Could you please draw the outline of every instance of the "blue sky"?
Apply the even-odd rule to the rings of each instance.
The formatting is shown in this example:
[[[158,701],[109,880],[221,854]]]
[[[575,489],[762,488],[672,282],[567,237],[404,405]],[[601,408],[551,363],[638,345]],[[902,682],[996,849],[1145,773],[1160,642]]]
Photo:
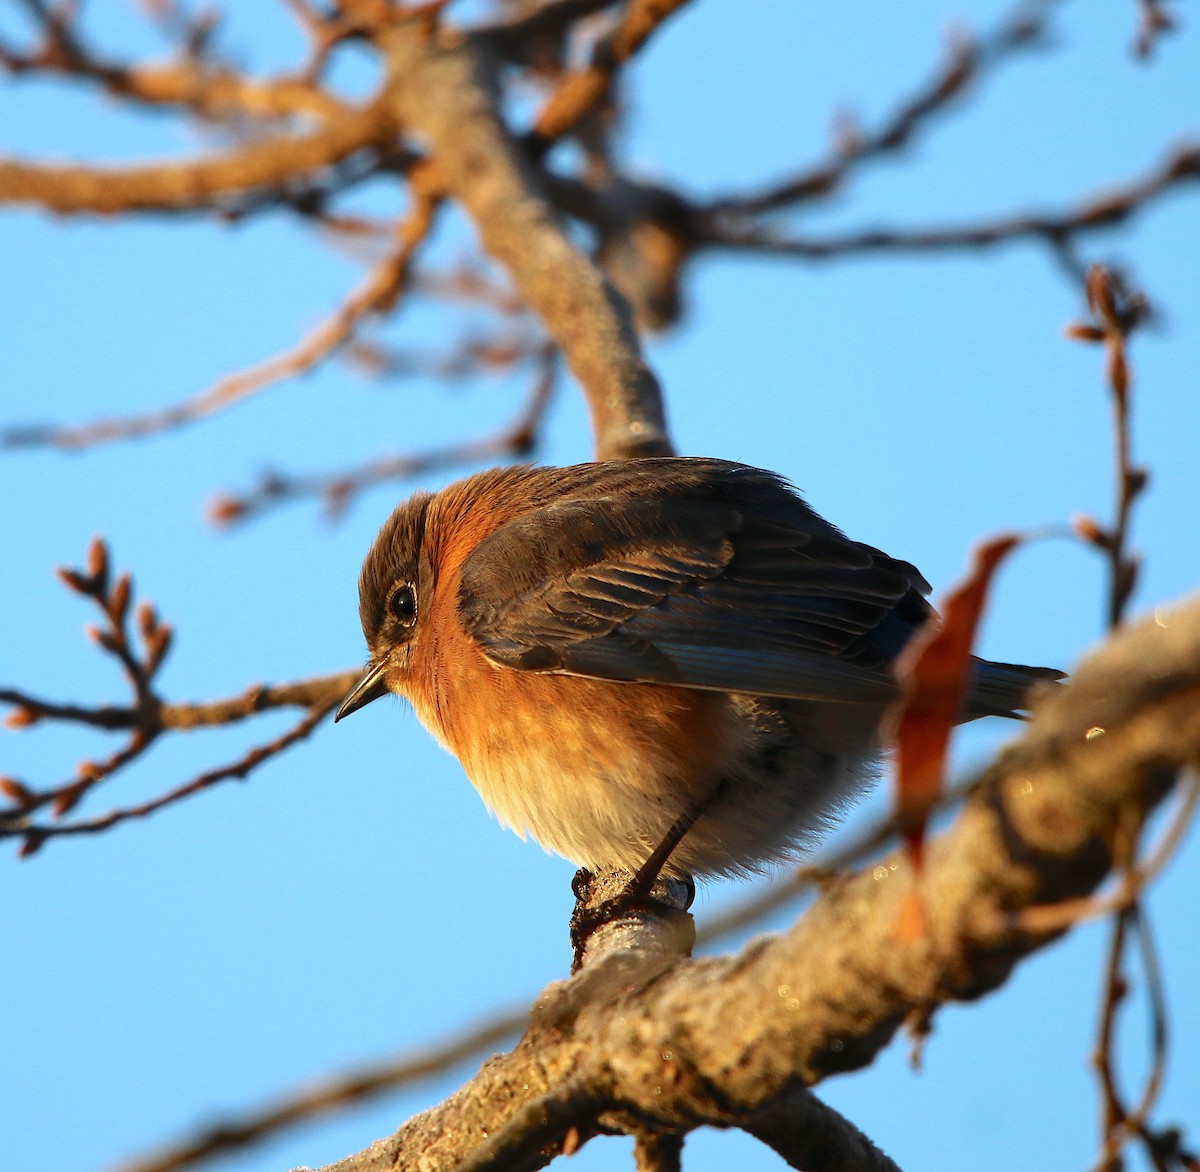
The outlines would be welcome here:
[[[399,701],[383,701],[239,783],[98,838],[53,842],[34,860],[0,857],[1,1123],[5,1167],[72,1172],[102,1167],[307,1080],[429,1041],[497,1006],[522,1002],[566,970],[570,865],[499,829],[464,778]],[[1020,243],[976,255],[867,258],[827,265],[708,256],[694,266],[685,326],[649,344],[681,451],[740,459],[783,472],[849,534],[918,563],[940,594],[957,578],[978,536],[1111,511],[1110,428],[1099,352],[1061,339],[1080,302],[1042,248]],[[88,610],[50,577],[100,532],[179,634],[161,684],[171,699],[201,699],[347,666],[363,658],[354,591],[359,563],[379,523],[413,484],[375,489],[335,528],[302,503],[227,534],[206,527],[202,508],[216,490],[248,488],[263,467],[320,470],[484,433],[512,415],[526,390],[520,379],[445,388],[418,379],[376,386],[336,363],[186,431],[73,456],[43,451],[0,454],[0,681],[63,700],[121,701],[122,680],[81,636]],[[357,281],[357,266],[281,216],[227,228],[198,220],[56,221],[33,211],[0,215],[3,421],[80,421],[170,403],[292,343]],[[707,0],[673,20],[632,72],[631,127],[624,150],[639,172],[706,194],[766,181],[825,153],[833,111],[851,106],[871,126],[931,71],[950,24],[985,29],[1005,11],[998,3],[812,4]],[[1173,144],[1200,133],[1200,32],[1187,26],[1144,65],[1129,54],[1136,5],[1064,4],[1053,47],[1006,65],[901,158],[867,166],[836,201],[795,221],[802,230],[953,222],[1029,208],[1055,208],[1152,168]],[[1091,925],[1020,969],[1004,990],[980,1004],[940,1010],[918,1074],[898,1040],[869,1071],[828,1082],[822,1092],[906,1167],[1060,1169],[1095,1159],[1097,1098],[1088,1068],[1106,931]],[[1162,311],[1135,343],[1135,445],[1153,480],[1135,521],[1146,562],[1135,610],[1180,597],[1196,587],[1200,336],[1200,194],[1193,186],[1162,198],[1125,229],[1086,241],[1087,259],[1126,261]],[[993,658],[1069,666],[1102,634],[1103,568],[1086,549],[1051,541],[1022,552],[1002,574],[981,646]],[[133,119],[81,90],[17,83],[1,91],[0,151],[100,161],[165,156],[205,145],[168,118]],[[1174,1010],[1173,1061],[1158,1118],[1200,1127],[1200,1024],[1189,986],[1199,961],[1192,890],[1200,849],[1189,841],[1150,898]],[[242,1172],[321,1164],[364,1146],[461,1082],[466,1070],[328,1124],[298,1130],[221,1165]],[[271,715],[252,727],[169,739],[84,809],[91,813],[151,795],[280,732],[290,718]],[[107,743],[64,728],[0,734],[0,772],[49,784]],[[227,38],[254,67],[284,68],[299,49],[290,27],[264,0],[238,6]],[[688,1141],[688,1170],[776,1168],[781,1161],[741,1136],[701,1134]],[[571,386],[555,403],[539,459],[566,464],[589,456],[585,411]],[[95,3],[92,24],[109,49],[154,49],[119,3]],[[414,306],[387,328],[397,345],[426,346],[449,335],[446,314]],[[1132,998],[1120,1047],[1131,1088],[1144,1068],[1144,1001]],[[1014,731],[991,721],[963,733],[956,752],[965,769]],[[599,1141],[574,1159],[580,1170],[629,1167],[623,1141]],[[700,919],[749,891],[746,883],[709,884],[696,902]],[[451,216],[431,255],[448,261],[469,248],[469,232]],[[847,835],[885,806],[881,791],[851,814]],[[365,197],[384,212],[399,205],[382,189]],[[12,36],[21,20],[6,9],[0,29]]]

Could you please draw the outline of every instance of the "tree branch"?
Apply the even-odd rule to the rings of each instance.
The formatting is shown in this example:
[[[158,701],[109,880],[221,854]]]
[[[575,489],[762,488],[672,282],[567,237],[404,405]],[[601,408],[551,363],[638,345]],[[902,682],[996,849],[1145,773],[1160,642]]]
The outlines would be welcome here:
[[[635,1172],[682,1172],[682,1161],[683,1137],[672,1133],[660,1133],[642,1132],[635,1135]]]
[[[1126,807],[1150,810],[1165,794],[1172,765],[1200,757],[1200,599],[1119,632],[1081,666],[1073,682],[1043,701],[1023,737],[990,769],[951,830],[930,844],[922,878],[928,935],[899,939],[894,928],[909,885],[901,856],[827,886],[817,904],[782,938],[755,941],[739,957],[679,962],[663,973],[660,960],[638,980],[630,953],[613,956],[546,992],[535,1009],[528,1034],[512,1053],[487,1065],[466,1087],[367,1151],[335,1165],[337,1172],[389,1167],[419,1151],[428,1170],[458,1167],[483,1133],[494,1134],[533,1103],[568,1085],[578,1095],[578,1073],[591,1070],[614,1110],[625,1110],[662,1130],[686,1130],[698,1125],[743,1126],[802,1087],[868,1063],[914,1009],[926,1014],[947,1000],[975,998],[1002,984],[1015,964],[1059,935],[1016,928],[1012,911],[1083,894],[1097,886],[1113,864],[1115,814]]]
[[[338,520],[362,491],[378,485],[415,477],[431,471],[530,456],[536,449],[546,413],[556,390],[558,366],[556,347],[544,344],[537,356],[538,368],[530,394],[515,419],[491,435],[409,455],[381,457],[349,471],[292,476],[279,473],[268,473],[255,488],[241,495],[221,494],[210,503],[207,516],[214,524],[225,526],[251,520],[274,508],[296,500],[318,497],[324,500],[327,519]]]
[[[564,76],[537,116],[531,135],[541,149],[567,133],[600,104],[608,93],[618,70],[641,49],[658,27],[690,0],[631,0],[620,23],[594,47],[588,66]]]
[[[413,208],[410,216],[395,228],[393,246],[362,283],[331,316],[294,347],[248,369],[220,379],[215,386],[189,400],[139,415],[105,420],[78,426],[19,426],[0,431],[0,447],[50,446],[75,451],[104,443],[150,436],[191,424],[224,409],[280,381],[307,373],[352,339],[365,319],[391,310],[407,289],[414,256],[432,229],[441,195],[428,178],[422,179],[429,167],[414,166],[412,173]]]
[[[18,837],[22,839],[21,856],[27,856],[39,850],[49,838],[97,834],[125,821],[143,818],[226,780],[241,780],[259,766],[307,737],[340,703],[343,692],[315,707],[296,724],[279,736],[264,744],[255,746],[233,761],[203,772],[190,780],[150,800],[133,806],[114,809],[96,817],[68,822],[33,824],[6,811],[0,817],[0,837]],[[107,772],[114,772],[122,761]]]
[[[277,137],[232,148],[224,153],[197,159],[141,166],[104,168],[0,160],[0,203],[36,205],[58,214],[192,211],[213,206],[221,197],[260,188],[284,186],[367,148],[387,145],[397,132],[388,102],[379,101],[352,109],[310,134]]]
[[[476,29],[477,35],[486,36],[491,44],[501,53],[518,59],[523,56],[530,43],[541,38],[563,35],[578,21],[615,6],[618,0],[549,0],[538,7],[510,21],[483,25]]]
[[[321,1116],[448,1071],[512,1038],[523,1028],[529,1016],[526,1008],[503,1011],[434,1046],[403,1058],[357,1069],[342,1077],[330,1079],[276,1102],[253,1114],[218,1120],[192,1138],[153,1154],[121,1165],[115,1172],[176,1172],[221,1154],[243,1148],[294,1124]]]
[[[395,116],[427,139],[449,192],[460,202],[476,224],[484,249],[505,267],[519,292],[540,316],[581,385],[591,410],[597,452],[603,459],[669,453],[670,448],[659,384],[642,356],[628,306],[606,281],[597,266],[569,239],[546,200],[534,170],[520,154],[497,111],[495,64],[484,38],[470,38],[452,30],[427,31],[411,21],[386,34],[382,42],[388,54]]]
[[[39,790],[13,777],[0,777],[0,792],[11,804],[0,811],[0,837],[21,838],[23,856],[35,852],[51,837],[98,833],[124,821],[145,816],[229,778],[243,778],[260,765],[307,736],[337,704],[359,675],[355,670],[272,687],[257,685],[232,698],[208,702],[173,704],[162,701],[153,684],[172,643],[172,628],[160,620],[153,605],[144,600],[133,609],[133,578],[128,572],[113,577],[107,544],[98,537],[90,544],[86,565],[83,569],[60,568],[57,575],[68,588],[94,603],[101,610],[105,625],[87,628],[89,638],[120,664],[132,694],[127,706],[102,705],[94,707],[53,703],[13,688],[0,688],[0,702],[12,706],[3,723],[11,729],[26,729],[48,720],[66,721],[110,732],[127,732],[126,742],[102,760],[81,760],[69,781]],[[233,762],[211,769],[151,800],[135,806],[115,809],[98,817],[70,822],[62,821],[92,790],[147,752],[163,733],[230,724],[268,709],[295,705],[308,710],[298,723],[273,740],[253,747]],[[53,822],[33,823],[32,816],[49,806]],[[136,616],[137,639],[130,627],[130,611]]]
[[[1067,211],[1022,214],[971,224],[920,229],[873,229],[825,237],[786,237],[760,226],[744,228],[712,222],[697,225],[701,245],[822,261],[853,254],[895,251],[915,252],[984,248],[1023,238],[1041,239],[1055,246],[1081,232],[1117,225],[1163,193],[1186,182],[1200,178],[1200,146],[1186,144],[1173,152],[1155,172],[1101,195],[1090,197]]]
[[[221,1152],[254,1144],[285,1128],[336,1110],[364,1103],[394,1090],[446,1074],[455,1067],[484,1055],[498,1044],[514,1038],[528,1024],[529,1009],[522,1005],[497,1009],[457,1035],[384,1062],[361,1066],[314,1088],[301,1087],[261,1110],[228,1117],[156,1154],[123,1166],[117,1172],[175,1172]],[[846,868],[873,857],[906,826],[904,820],[894,815],[866,828],[850,842],[815,865],[803,867],[754,891],[730,908],[701,923],[696,933],[695,947],[704,947],[741,931],[807,895]],[[632,930],[640,967],[649,949],[662,949],[672,956],[681,954],[679,937],[665,921],[661,938],[651,939],[640,924],[611,924],[601,931],[613,935],[598,942],[601,947],[624,952],[625,935]],[[1142,887],[1161,868],[1182,833],[1187,811],[1181,811],[1173,818],[1172,829],[1140,871]],[[1049,930],[1063,930],[1084,919],[1077,904],[1051,904]],[[940,812],[956,809],[972,791],[972,786],[961,785],[946,792],[937,805]],[[828,1109],[816,1101],[796,1107],[804,1114]],[[347,685],[334,688],[343,694],[358,673],[345,673]],[[1037,931],[1036,921],[1022,917],[1021,926]],[[1200,800],[1200,779],[1189,792]],[[775,1126],[765,1118],[763,1128]]]
[[[899,1167],[851,1123],[802,1087],[797,1087],[790,1093],[782,1094],[745,1120],[745,1130],[771,1148],[793,1167],[808,1172],[845,1172],[848,1168],[860,1172],[899,1172]]]
[[[353,108],[330,93],[302,79],[286,77],[263,79],[250,78],[225,66],[212,66],[199,59],[185,58],[164,65],[120,63],[92,55],[72,39],[70,52],[48,45],[37,51],[22,53],[9,47],[0,47],[0,66],[14,76],[57,74],[95,82],[110,96],[151,107],[176,106],[208,119],[221,122],[236,115],[266,119],[305,116],[327,120],[346,116]]]
[[[1048,14],[1061,0],[1039,0],[1019,5],[995,30],[978,40],[962,36],[950,43],[947,61],[926,84],[901,103],[876,131],[867,134],[843,124],[841,138],[831,157],[755,194],[730,194],[707,203],[699,209],[703,215],[757,216],[808,200],[829,197],[839,189],[852,170],[866,161],[903,151],[932,117],[944,111],[966,94],[983,73],[1020,51],[1043,44]]]

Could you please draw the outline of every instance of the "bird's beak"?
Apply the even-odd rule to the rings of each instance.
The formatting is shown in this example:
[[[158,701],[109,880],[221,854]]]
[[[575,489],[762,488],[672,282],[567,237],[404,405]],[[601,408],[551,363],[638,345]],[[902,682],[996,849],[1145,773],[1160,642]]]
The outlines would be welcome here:
[[[384,677],[387,662],[385,658],[378,663],[370,665],[342,702],[334,718],[334,723],[387,694],[389,690]]]

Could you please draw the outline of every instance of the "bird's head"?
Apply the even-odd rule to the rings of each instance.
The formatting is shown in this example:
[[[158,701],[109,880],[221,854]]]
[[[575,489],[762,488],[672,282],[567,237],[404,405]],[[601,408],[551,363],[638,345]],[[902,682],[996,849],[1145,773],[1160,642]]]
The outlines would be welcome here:
[[[404,693],[413,643],[420,625],[423,605],[429,601],[433,575],[428,556],[423,554],[426,522],[433,496],[420,492],[399,506],[380,530],[363,564],[359,582],[359,614],[370,655],[366,669],[338,709],[337,721],[391,691]]]

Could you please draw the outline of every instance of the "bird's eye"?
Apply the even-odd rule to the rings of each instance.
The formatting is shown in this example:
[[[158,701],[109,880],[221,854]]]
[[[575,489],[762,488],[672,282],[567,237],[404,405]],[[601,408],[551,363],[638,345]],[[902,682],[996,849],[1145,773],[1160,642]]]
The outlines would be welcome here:
[[[391,596],[388,605],[390,611],[403,627],[411,627],[415,624],[417,615],[417,605],[415,589],[411,583],[406,583],[398,587]]]

